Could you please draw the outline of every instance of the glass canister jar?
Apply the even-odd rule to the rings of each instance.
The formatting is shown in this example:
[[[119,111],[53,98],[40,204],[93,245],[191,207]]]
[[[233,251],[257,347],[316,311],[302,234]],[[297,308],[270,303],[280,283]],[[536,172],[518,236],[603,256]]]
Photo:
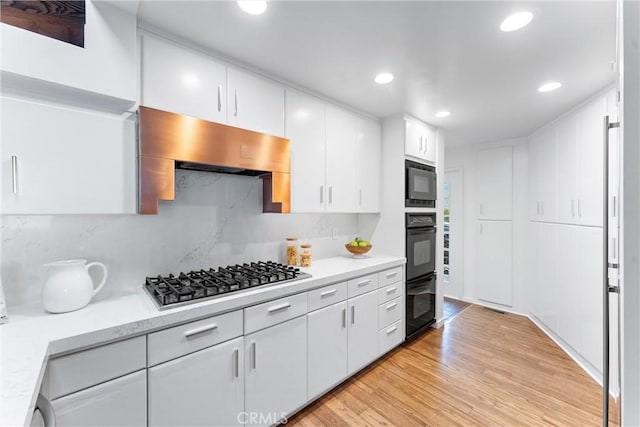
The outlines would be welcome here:
[[[298,262],[298,241],[297,237],[287,237],[286,260],[286,264],[289,266],[297,266]]]
[[[312,245],[310,244],[303,244],[299,247],[301,247],[300,260],[300,266],[303,267],[309,267],[311,266],[312,258],[312,251],[311,249]]]

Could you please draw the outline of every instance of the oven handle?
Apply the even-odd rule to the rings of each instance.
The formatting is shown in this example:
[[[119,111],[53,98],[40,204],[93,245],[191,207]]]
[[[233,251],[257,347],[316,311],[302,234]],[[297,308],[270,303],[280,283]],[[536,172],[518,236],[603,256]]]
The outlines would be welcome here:
[[[436,227],[434,226],[429,226],[427,227],[421,226],[419,227],[407,228],[407,235],[417,235],[422,234],[426,232],[431,233],[436,233]]]

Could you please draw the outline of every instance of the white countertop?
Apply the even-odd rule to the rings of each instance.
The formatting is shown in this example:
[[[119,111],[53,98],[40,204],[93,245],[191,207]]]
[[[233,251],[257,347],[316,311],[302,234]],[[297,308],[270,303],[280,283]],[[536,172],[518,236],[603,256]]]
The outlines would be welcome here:
[[[9,323],[0,326],[0,426],[6,427],[24,425],[30,421],[48,357],[129,337],[143,334],[177,324],[233,310],[312,289],[349,278],[405,264],[405,257],[376,256],[357,258],[345,256],[314,261],[313,267],[301,269],[311,274],[311,278],[299,280],[294,282],[261,287],[202,302],[159,311],[142,288],[131,294],[117,296],[93,303],[78,311],[61,314],[48,314],[39,306],[9,308]]]

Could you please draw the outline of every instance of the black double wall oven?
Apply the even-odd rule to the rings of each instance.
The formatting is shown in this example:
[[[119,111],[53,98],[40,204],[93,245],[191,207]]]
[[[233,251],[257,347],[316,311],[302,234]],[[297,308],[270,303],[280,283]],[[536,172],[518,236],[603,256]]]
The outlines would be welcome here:
[[[407,260],[406,275],[406,338],[413,338],[428,328],[435,322],[436,288],[436,212],[431,213],[406,213],[406,256]]]

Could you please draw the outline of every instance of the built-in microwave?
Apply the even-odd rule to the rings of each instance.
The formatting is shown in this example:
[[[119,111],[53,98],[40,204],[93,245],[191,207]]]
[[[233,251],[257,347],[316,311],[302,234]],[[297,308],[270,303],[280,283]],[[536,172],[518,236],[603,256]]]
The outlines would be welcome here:
[[[405,207],[435,207],[437,198],[437,181],[435,168],[429,165],[423,164],[408,160],[405,160]]]

